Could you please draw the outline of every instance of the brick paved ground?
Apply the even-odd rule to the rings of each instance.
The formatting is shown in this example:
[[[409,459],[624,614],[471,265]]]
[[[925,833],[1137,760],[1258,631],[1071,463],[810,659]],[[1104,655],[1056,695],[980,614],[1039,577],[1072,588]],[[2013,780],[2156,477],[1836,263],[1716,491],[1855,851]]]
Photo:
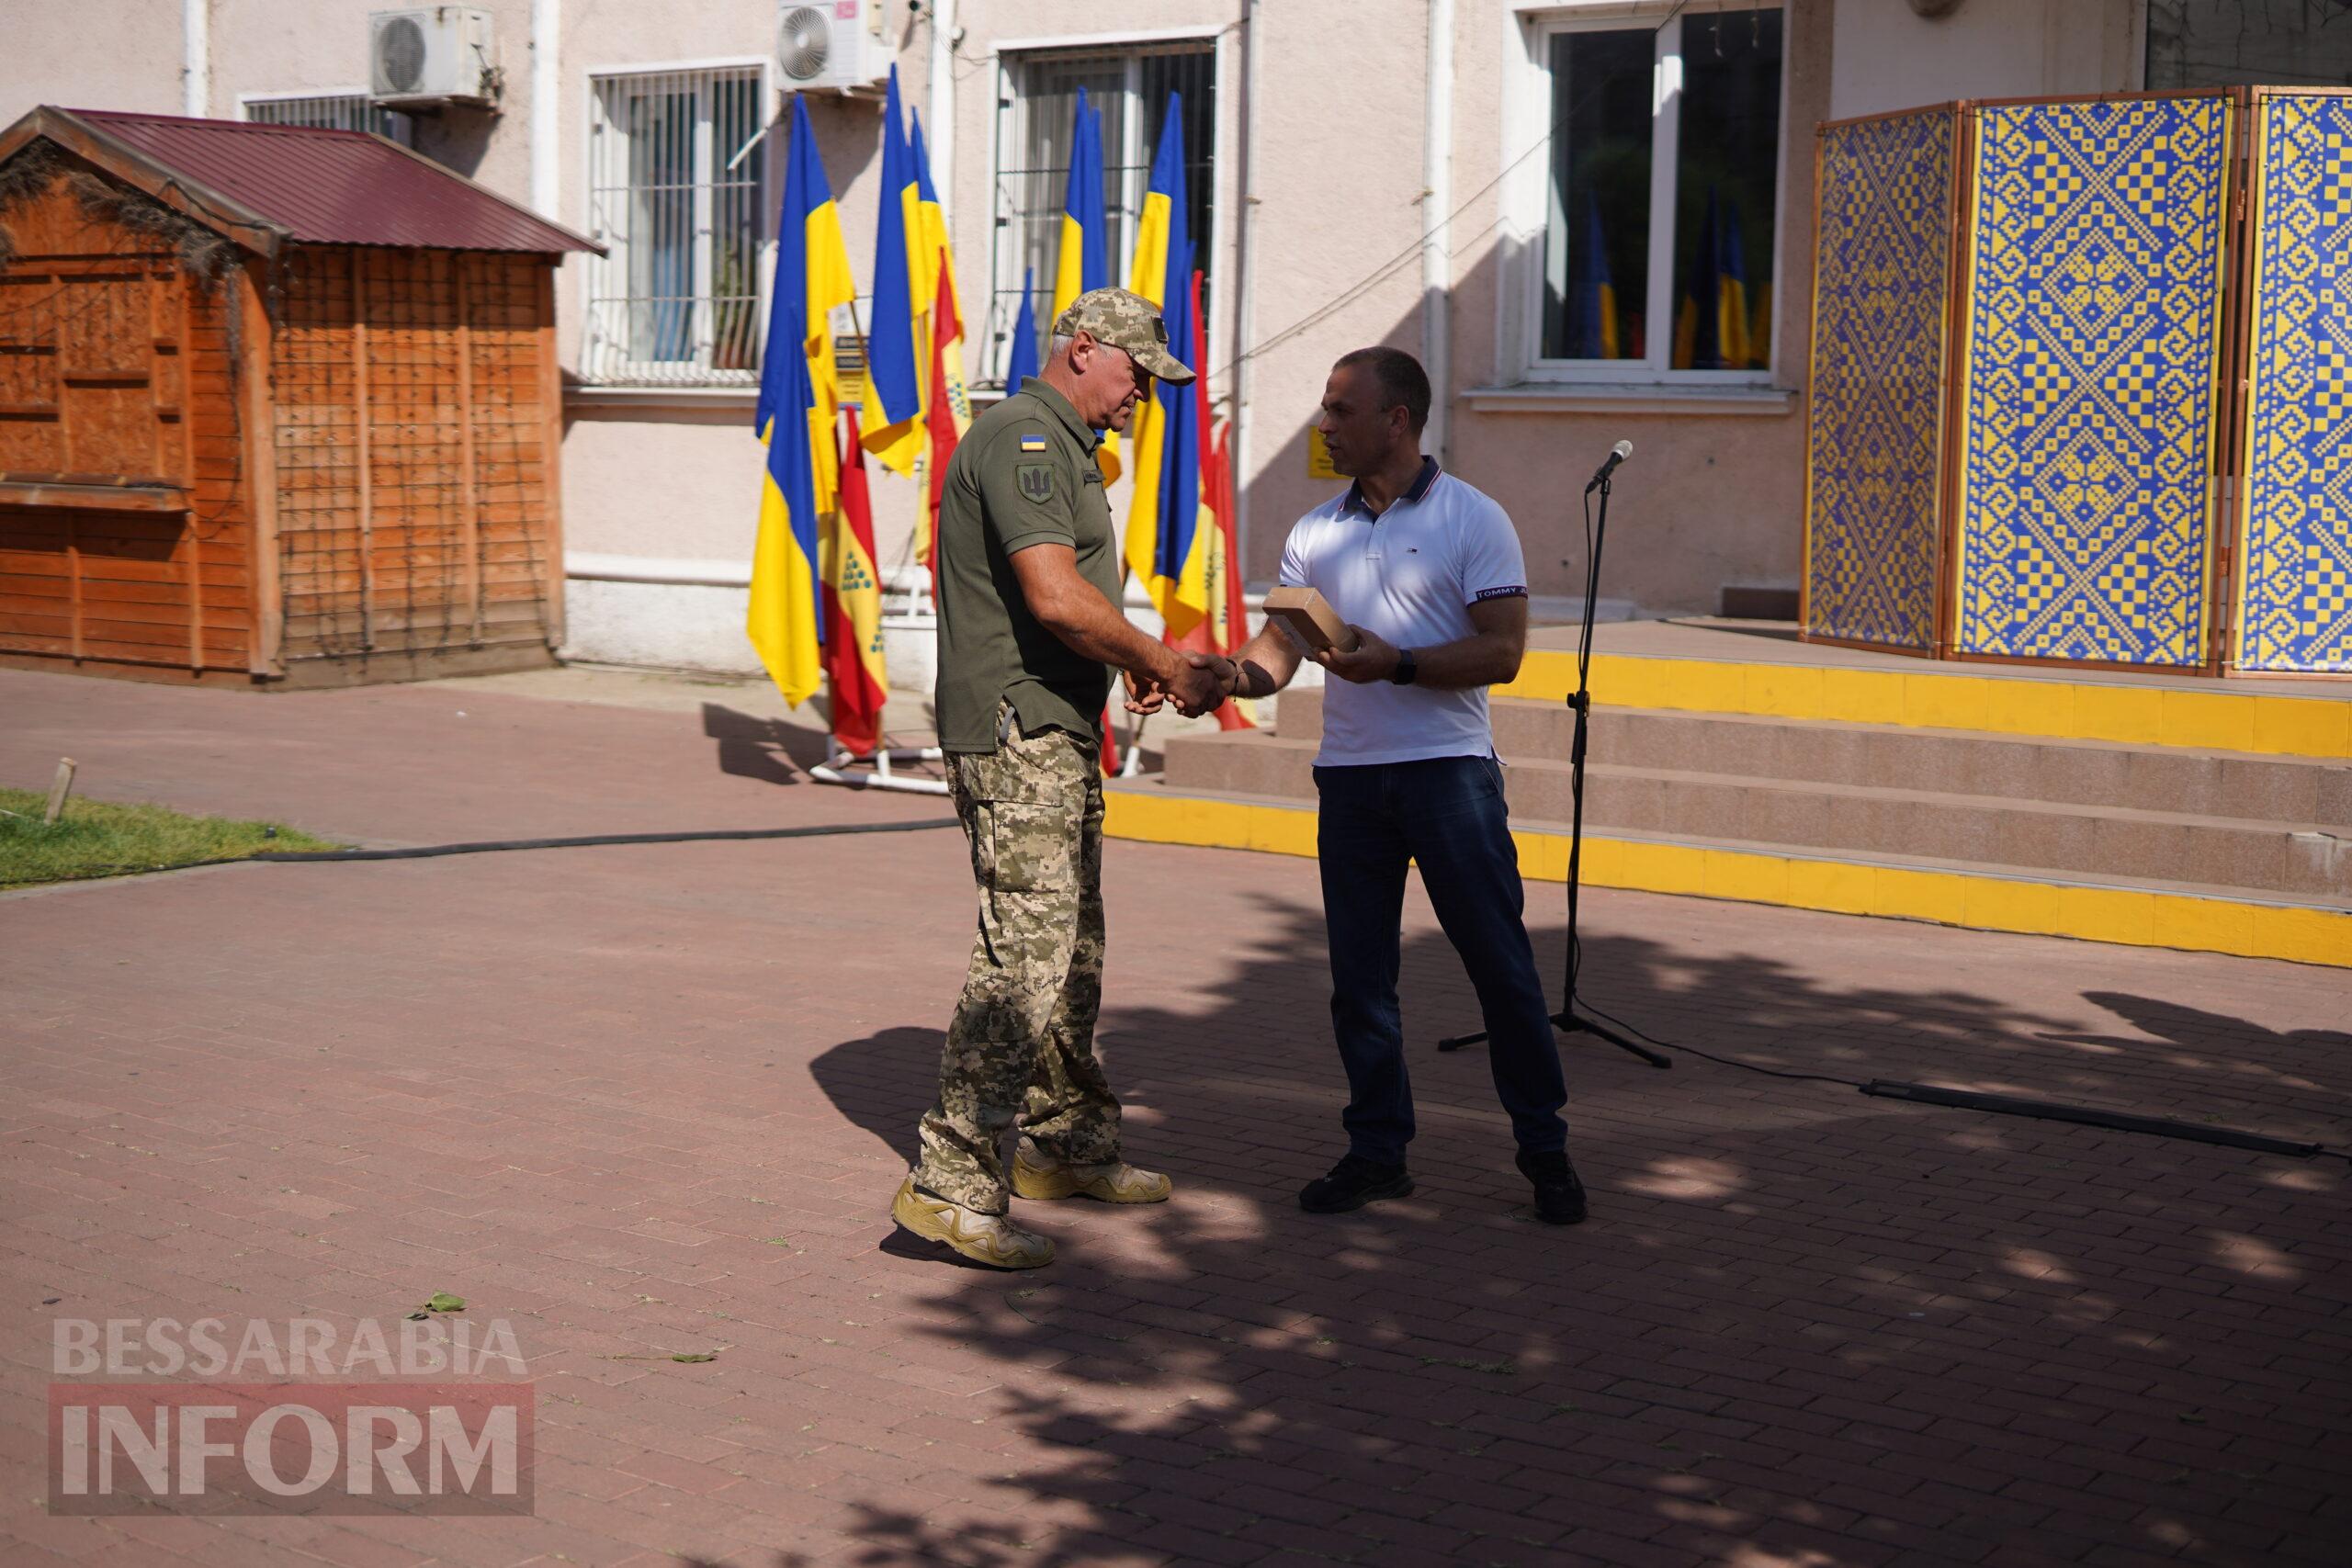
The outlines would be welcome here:
[[[1605,1048],[1570,1047],[1575,1147],[1597,1214],[1565,1232],[1530,1221],[1478,1055],[1417,1057],[1419,1195],[1353,1217],[1306,1217],[1290,1194],[1335,1154],[1336,1072],[1325,1025],[1314,866],[1222,852],[1112,845],[1113,970],[1102,1050],[1131,1109],[1132,1149],[1180,1183],[1163,1210],[1024,1205],[1064,1251],[1043,1276],[952,1268],[894,1238],[885,1218],[963,962],[969,895],[959,840],[933,834],[209,871],[0,898],[0,1233],[9,1313],[0,1346],[0,1558],[20,1563],[1014,1563],[1418,1564],[2337,1563],[2352,1556],[2344,1166],[1893,1103],[1693,1060],[1659,1074]],[[1993,1086],[2352,1144],[2344,973],[1603,891],[1588,902],[1592,990],[1656,1033],[1791,1069]],[[786,733],[717,693],[709,713],[581,705],[452,685],[266,698],[0,672],[0,777],[38,782],[70,750],[93,794],[146,795],[385,841],[933,816],[937,805],[795,784]],[[396,1314],[440,1289],[514,1324],[538,1391],[542,1461],[534,1518],[61,1518],[40,1511],[51,1318]],[[1408,924],[1408,1019],[1425,1036],[1471,1021],[1460,971],[1419,905]],[[1558,891],[1535,891],[1545,965],[1559,955]],[[612,1359],[718,1348],[711,1363]]]

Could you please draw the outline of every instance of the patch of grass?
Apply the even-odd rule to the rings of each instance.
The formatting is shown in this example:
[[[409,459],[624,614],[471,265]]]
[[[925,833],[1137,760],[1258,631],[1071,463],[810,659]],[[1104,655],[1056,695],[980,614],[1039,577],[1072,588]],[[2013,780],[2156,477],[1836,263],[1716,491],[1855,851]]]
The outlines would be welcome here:
[[[117,805],[71,797],[56,824],[43,826],[47,792],[0,788],[0,888],[133,874],[195,861],[248,856],[262,851],[315,851],[344,847],[277,824],[189,816],[153,805]]]

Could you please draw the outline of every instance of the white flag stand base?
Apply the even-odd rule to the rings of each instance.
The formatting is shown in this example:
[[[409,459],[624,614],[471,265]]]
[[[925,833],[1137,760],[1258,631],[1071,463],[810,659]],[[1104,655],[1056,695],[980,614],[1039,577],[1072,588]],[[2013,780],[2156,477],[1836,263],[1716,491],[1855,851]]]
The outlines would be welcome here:
[[[828,761],[810,770],[810,777],[817,782],[858,789],[876,789],[938,795],[949,795],[949,785],[943,780],[899,775],[891,771],[894,762],[902,764],[942,761],[944,753],[938,747],[878,750],[863,759],[842,750]]]

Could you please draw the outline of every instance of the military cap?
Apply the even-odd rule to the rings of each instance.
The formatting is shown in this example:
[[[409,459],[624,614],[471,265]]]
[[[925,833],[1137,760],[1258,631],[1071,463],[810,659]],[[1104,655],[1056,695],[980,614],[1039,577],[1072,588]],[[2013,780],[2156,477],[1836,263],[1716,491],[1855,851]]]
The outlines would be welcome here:
[[[1102,288],[1081,294],[1054,321],[1053,336],[1071,336],[1082,331],[1097,341],[1123,350],[1152,376],[1175,385],[1186,385],[1195,380],[1195,373],[1176,358],[1170,349],[1166,326],[1158,308],[1143,297],[1123,288]]]

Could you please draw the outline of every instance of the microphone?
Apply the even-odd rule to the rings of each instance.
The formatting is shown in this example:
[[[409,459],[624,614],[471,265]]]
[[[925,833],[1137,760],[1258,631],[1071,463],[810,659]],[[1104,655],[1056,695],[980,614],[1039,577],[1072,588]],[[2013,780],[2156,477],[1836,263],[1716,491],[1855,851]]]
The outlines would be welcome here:
[[[1611,449],[1610,455],[1596,471],[1584,491],[1588,495],[1606,482],[1618,466],[1631,456],[1633,446],[1630,440],[1620,440]]]

